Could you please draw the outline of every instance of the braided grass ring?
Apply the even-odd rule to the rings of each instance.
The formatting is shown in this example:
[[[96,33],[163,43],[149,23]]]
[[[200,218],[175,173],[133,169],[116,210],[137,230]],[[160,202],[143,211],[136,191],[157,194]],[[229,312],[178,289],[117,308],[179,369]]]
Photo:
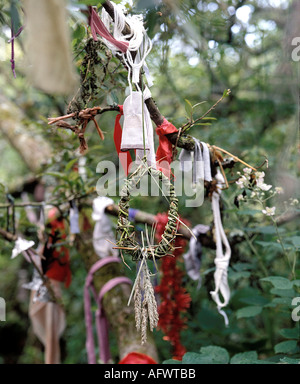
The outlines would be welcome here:
[[[124,250],[124,252],[132,255],[133,261],[139,261],[142,257],[142,253],[146,253],[149,259],[158,259],[165,256],[173,251],[174,249],[172,244],[175,239],[177,234],[178,212],[178,201],[173,184],[170,181],[162,172],[152,168],[146,168],[143,163],[125,182],[121,192],[121,197],[119,203],[119,211],[117,229],[117,233],[121,236],[118,242],[118,246]],[[170,204],[168,215],[168,221],[162,238],[158,245],[154,247],[146,247],[143,251],[139,243],[135,239],[135,233],[133,228],[129,221],[129,204],[131,197],[131,192],[134,186],[136,186],[147,172],[152,176],[162,182],[169,192]]]

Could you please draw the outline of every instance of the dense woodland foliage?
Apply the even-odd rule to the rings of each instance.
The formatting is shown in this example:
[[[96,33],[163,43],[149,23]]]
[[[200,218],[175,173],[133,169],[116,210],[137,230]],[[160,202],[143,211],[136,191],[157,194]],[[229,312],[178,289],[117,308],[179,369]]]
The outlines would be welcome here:
[[[226,311],[229,317],[229,327],[225,327],[223,318],[219,315],[209,293],[213,288],[213,279],[215,250],[204,246],[201,270],[202,282],[200,289],[185,273],[183,283],[192,298],[186,329],[182,333],[182,342],[188,352],[183,362],[230,362],[253,362],[258,361],[296,363],[300,361],[300,324],[292,319],[292,300],[300,295],[299,176],[299,61],[293,60],[293,39],[299,35],[300,9],[298,1],[280,0],[161,0],[137,0],[130,4],[123,1],[129,12],[142,13],[154,46],[147,62],[154,80],[152,94],[162,114],[178,127],[186,122],[192,105],[203,102],[194,111],[195,118],[201,116],[222,96],[225,88],[232,91],[208,116],[213,118],[191,128],[189,134],[212,145],[223,148],[257,168],[267,159],[268,165],[263,167],[266,183],[273,186],[270,190],[254,195],[249,185],[235,184],[245,167],[239,163],[225,172],[231,184],[223,194],[223,223],[227,233],[239,239],[233,246],[229,274],[231,299]],[[18,201],[24,189],[31,196],[31,179],[42,177],[58,204],[73,194],[87,195],[100,179],[95,170],[99,161],[106,159],[118,163],[118,156],[114,148],[113,133],[115,114],[108,113],[100,117],[99,123],[105,134],[105,141],[101,142],[95,130],[88,130],[89,150],[86,155],[87,180],[83,181],[73,167],[79,157],[77,138],[68,132],[47,126],[47,117],[65,114],[69,100],[61,96],[46,94],[31,86],[27,76],[22,33],[15,42],[16,80],[11,71],[10,27],[12,19],[16,30],[25,23],[20,1],[0,0],[0,102],[2,106],[0,113],[0,203],[6,203],[8,192]],[[31,279],[32,269],[22,257],[10,261],[12,244],[0,238],[0,295],[7,301],[7,321],[0,324],[0,363],[43,363],[42,345],[33,334],[28,317],[29,293],[20,287]],[[63,363],[86,363],[83,288],[86,275],[79,252],[70,246],[73,281],[70,287],[62,292],[67,315],[67,327],[62,339]],[[87,75],[88,91],[95,90],[85,106],[123,104],[128,75],[117,59],[100,50],[97,58],[93,58],[94,66]],[[101,6],[101,1],[80,1],[70,0],[68,6],[69,27],[72,34],[72,50],[78,73],[85,75],[85,46],[90,37],[85,11],[86,4]],[[40,155],[44,162],[38,171],[24,161],[26,157],[4,130],[5,108],[14,110],[18,133],[40,138],[52,149]],[[209,198],[197,209],[186,208],[184,199],[179,197],[181,217],[186,218],[192,227],[200,223],[211,225],[212,216]],[[135,198],[135,208],[154,214],[167,211],[168,206],[162,197]],[[36,239],[36,227],[28,221],[24,210],[16,209],[16,221],[19,232]],[[172,358],[171,348],[160,330],[154,330],[161,363]],[[112,333],[110,340],[114,362],[119,359],[116,341]],[[6,209],[0,209],[0,228],[7,228]],[[126,270],[128,276],[133,279],[133,273]]]

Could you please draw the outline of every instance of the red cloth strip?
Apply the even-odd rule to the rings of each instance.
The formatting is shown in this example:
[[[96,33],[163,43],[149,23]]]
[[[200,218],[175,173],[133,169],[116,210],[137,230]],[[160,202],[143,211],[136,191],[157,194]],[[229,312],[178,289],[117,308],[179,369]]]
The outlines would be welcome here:
[[[49,212],[49,225],[51,229],[51,235],[48,241],[47,247],[56,246],[53,248],[49,248],[48,254],[49,252],[50,259],[45,261],[47,270],[45,274],[48,278],[61,282],[64,282],[67,289],[70,285],[71,281],[70,256],[69,249],[64,246],[58,246],[60,242],[64,242],[67,237],[65,226],[63,218],[55,218],[56,209],[55,208]],[[53,239],[57,237],[58,242],[55,244]]]
[[[121,125],[120,124],[120,120],[123,114],[123,106],[119,105],[120,110],[120,114],[116,115],[114,134],[114,140],[116,149],[126,176],[128,176],[129,172],[129,167],[133,161],[129,151],[125,153],[121,151],[122,131]]]
[[[161,170],[166,176],[170,178],[170,165],[172,161],[172,143],[167,139],[166,135],[169,134],[178,132],[177,128],[166,119],[165,118],[162,124],[156,128],[156,132],[159,137],[159,146],[156,153],[157,169]]]
[[[97,41],[97,34],[101,36],[114,45],[122,52],[124,53],[128,50],[129,44],[129,43],[116,40],[110,33],[107,29],[97,13],[93,8],[92,6],[89,6],[90,18],[89,22],[94,41]]]

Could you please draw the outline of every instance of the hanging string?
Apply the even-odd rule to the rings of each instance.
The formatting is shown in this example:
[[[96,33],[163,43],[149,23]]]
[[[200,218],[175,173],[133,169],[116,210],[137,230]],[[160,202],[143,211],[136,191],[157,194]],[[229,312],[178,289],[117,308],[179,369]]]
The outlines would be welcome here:
[[[225,321],[225,325],[228,326],[229,322],[227,315],[222,309],[228,304],[230,297],[230,290],[228,282],[228,269],[229,263],[231,256],[231,249],[223,227],[222,222],[220,210],[220,199],[221,189],[225,183],[224,179],[219,170],[215,178],[218,182],[217,186],[218,190],[215,192],[213,192],[212,199],[212,207],[214,218],[215,229],[216,247],[216,256],[215,260],[216,270],[214,275],[215,283],[215,290],[211,292],[212,299],[216,302],[219,313],[223,316]],[[220,293],[223,298],[223,303],[220,297]],[[225,254],[223,248],[223,244],[225,248]]]
[[[12,22],[11,24],[11,39],[8,40],[8,43],[11,43],[11,58],[10,63],[11,61],[11,67],[13,74],[13,75],[16,80],[15,62],[15,39],[20,35],[24,28],[24,26],[21,26],[15,35],[14,31],[14,27]]]
[[[143,67],[147,68],[146,63],[146,59],[152,49],[153,45],[151,40],[148,36],[143,24],[143,16],[139,15],[125,16],[122,9],[119,5],[112,3],[114,10],[114,21],[103,7],[101,16],[103,24],[108,31],[113,30],[113,38],[118,41],[128,44],[128,48],[126,51],[122,51],[121,56],[128,68],[128,81],[131,94],[132,92],[132,83],[138,86],[140,79],[140,72]],[[108,48],[116,55],[120,51],[114,42],[110,40],[110,41],[104,37],[103,39]],[[126,24],[130,27],[131,34],[122,35]],[[149,86],[152,85],[151,79]],[[147,78],[150,78],[149,73]]]

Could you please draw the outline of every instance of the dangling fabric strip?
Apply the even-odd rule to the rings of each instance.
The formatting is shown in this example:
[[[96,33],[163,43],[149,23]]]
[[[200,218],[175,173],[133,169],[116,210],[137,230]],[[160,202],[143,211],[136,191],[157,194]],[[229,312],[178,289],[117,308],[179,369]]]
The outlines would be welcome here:
[[[57,209],[55,207],[49,211],[49,222],[48,226],[51,228],[51,232],[47,241],[44,248],[42,263],[43,271],[45,275],[51,279],[65,283],[65,287],[68,288],[71,283],[70,254],[69,249],[63,245],[60,246],[60,242],[62,243],[66,241],[67,237],[64,219],[61,217],[56,218],[57,213]]]
[[[226,326],[229,324],[228,318],[226,314],[222,309],[224,307],[228,304],[230,297],[230,290],[228,282],[228,268],[231,255],[231,249],[223,227],[222,222],[220,210],[220,201],[221,189],[225,183],[222,175],[219,170],[216,176],[218,192],[213,192],[212,199],[212,208],[213,212],[215,229],[216,247],[216,255],[215,262],[216,268],[214,276],[215,282],[215,291],[210,292],[213,299],[216,302],[219,313],[224,317]],[[223,244],[225,248],[225,255],[223,252]],[[223,302],[221,301],[220,294],[221,294],[223,298]]]
[[[193,138],[195,143],[194,157],[194,161],[192,166],[192,152],[182,149],[181,153],[179,157],[181,170],[187,172],[193,169],[193,184],[196,185],[200,180],[204,180],[209,182],[212,181],[211,172],[210,154],[208,147],[206,143],[202,142],[195,138]]]
[[[192,236],[190,240],[188,252],[183,256],[186,270],[189,277],[193,280],[199,282],[198,287],[200,287],[201,283],[200,269],[201,265],[202,253],[202,246],[200,240],[200,235],[208,232],[210,228],[209,226],[199,224],[191,230],[197,238],[197,240]]]
[[[101,14],[102,21],[107,30],[113,29],[113,38],[120,42],[129,43],[128,50],[122,54],[122,58],[128,69],[128,81],[130,89],[130,93],[132,93],[132,82],[136,85],[138,90],[138,85],[140,78],[141,69],[145,66],[147,57],[152,49],[152,41],[148,36],[144,27],[143,16],[139,15],[125,16],[123,12],[122,6],[116,4],[112,2],[114,9],[114,15],[113,19],[107,12],[103,6],[102,11],[102,16]],[[117,53],[115,47],[108,39],[104,39],[104,42],[111,51],[115,54]],[[130,27],[130,35],[122,35],[126,24]],[[146,77],[149,82],[148,85],[151,86],[152,82],[149,74],[146,69]]]
[[[118,257],[118,250],[114,249],[112,244],[115,238],[112,228],[112,224],[110,219],[106,213],[105,214],[105,209],[109,206],[114,204],[113,200],[107,197],[97,197],[93,202],[93,208],[92,219],[96,222],[93,233],[93,244],[95,252],[99,258],[103,259],[109,257],[109,256]]]
[[[157,169],[160,169],[166,176],[170,178],[170,165],[172,161],[172,143],[167,139],[166,135],[169,134],[178,132],[177,128],[166,119],[165,118],[162,124],[156,128],[156,132],[159,137],[159,146],[157,150],[156,155]]]
[[[120,122],[121,118],[123,115],[123,106],[119,105],[120,110],[120,114],[116,115],[114,134],[114,140],[116,149],[126,176],[128,176],[129,172],[129,168],[131,164],[133,161],[129,151],[126,153],[127,157],[125,157],[123,153],[121,157],[120,155],[122,153],[121,149],[122,135],[122,130]]]
[[[129,44],[129,43],[119,41],[114,38],[107,29],[95,10],[94,10],[92,6],[89,6],[90,18],[89,22],[90,24],[91,30],[93,37],[94,40],[97,41],[97,34],[99,35],[111,43],[122,52],[124,53],[128,50]]]
[[[107,364],[110,359],[109,343],[108,336],[108,325],[105,313],[102,307],[102,301],[104,296],[108,291],[121,284],[132,284],[131,280],[125,277],[118,277],[111,280],[102,287],[98,297],[93,283],[94,274],[100,269],[106,265],[112,263],[120,263],[120,258],[113,258],[109,257],[100,261],[93,265],[87,276],[84,291],[84,300],[85,318],[87,339],[86,340],[86,346],[89,364],[95,364],[97,363],[93,333],[93,318],[91,308],[91,300],[89,292],[89,289],[91,289],[95,300],[98,305],[98,309],[96,313],[96,325],[100,355],[100,359],[103,363]]]
[[[75,200],[72,200],[70,204],[71,204],[70,212],[69,216],[70,224],[70,233],[73,234],[78,234],[80,233],[79,222],[79,213],[77,205]]]
[[[144,92],[132,92],[132,94],[125,99],[124,106],[124,121],[122,134],[121,151],[128,151],[132,149],[136,150],[136,163],[139,164],[146,153],[148,166],[155,166],[155,157],[153,133],[153,127],[149,112],[144,102],[146,100],[152,95],[147,87]]]

